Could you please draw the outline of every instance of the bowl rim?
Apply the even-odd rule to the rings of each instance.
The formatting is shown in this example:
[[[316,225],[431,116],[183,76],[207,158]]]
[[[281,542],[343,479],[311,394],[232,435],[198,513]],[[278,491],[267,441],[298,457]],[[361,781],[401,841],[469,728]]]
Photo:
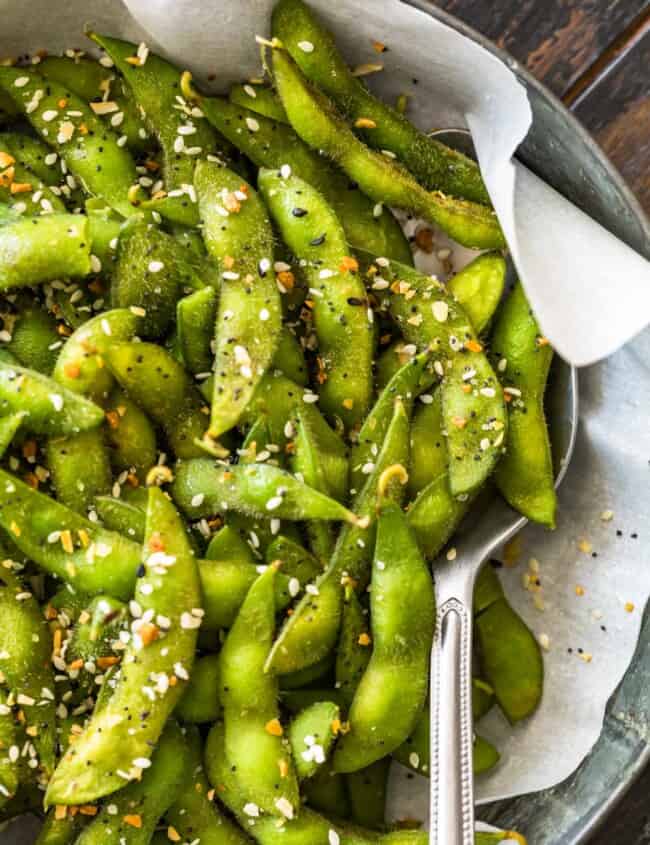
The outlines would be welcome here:
[[[494,42],[454,15],[436,6],[434,0],[400,0],[406,4],[444,23],[474,41],[505,63],[508,68],[542,99],[554,109],[562,112],[572,130],[601,165],[636,219],[646,239],[650,245],[650,220],[637,197],[611,161],[594,138],[563,101],[507,51],[497,46]],[[629,774],[603,801],[598,807],[589,813],[584,827],[578,835],[563,845],[580,845],[598,830],[650,763],[650,743],[646,745],[628,770]],[[621,685],[633,665],[630,664],[622,680]],[[638,636],[643,635],[643,625]],[[602,733],[596,743],[600,741]]]

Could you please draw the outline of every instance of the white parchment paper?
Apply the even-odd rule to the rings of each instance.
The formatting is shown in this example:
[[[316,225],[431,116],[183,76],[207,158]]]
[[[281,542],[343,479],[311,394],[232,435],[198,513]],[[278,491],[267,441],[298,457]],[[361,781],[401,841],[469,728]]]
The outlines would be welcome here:
[[[480,731],[499,746],[503,759],[496,771],[477,782],[477,797],[483,801],[543,789],[561,781],[577,767],[600,734],[605,706],[631,659],[650,586],[650,571],[641,553],[650,534],[650,515],[644,507],[650,454],[649,401],[638,387],[649,382],[650,341],[645,334],[604,364],[589,370],[583,378],[581,428],[576,455],[562,490],[558,530],[552,534],[533,528],[525,530],[519,567],[503,571],[508,596],[536,634],[548,634],[551,648],[545,656],[546,682],[543,704],[535,717],[513,729],[495,712],[480,724]],[[532,304],[553,344],[569,359],[582,364],[610,353],[650,320],[650,272],[648,263],[612,237],[525,170],[512,164],[510,158],[530,127],[531,113],[524,89],[501,61],[439,22],[397,1],[311,0],[332,27],[351,62],[378,61],[370,42],[378,38],[390,47],[381,57],[387,68],[371,82],[387,99],[405,91],[413,95],[412,116],[422,128],[470,126],[484,175]],[[267,34],[271,0],[126,0],[126,6],[119,0],[0,0],[3,25],[0,35],[0,54],[11,55],[44,47],[53,50],[84,45],[83,24],[134,40],[143,39],[201,77],[216,73],[218,87],[260,72],[254,34]],[[426,784],[408,779],[395,770],[392,815],[426,817]],[[520,584],[530,556],[539,559],[546,611],[538,611]],[[613,520],[604,523],[599,516],[606,508],[614,511]],[[597,557],[579,546],[582,537],[590,542]],[[578,649],[593,656],[590,663],[581,658]]]

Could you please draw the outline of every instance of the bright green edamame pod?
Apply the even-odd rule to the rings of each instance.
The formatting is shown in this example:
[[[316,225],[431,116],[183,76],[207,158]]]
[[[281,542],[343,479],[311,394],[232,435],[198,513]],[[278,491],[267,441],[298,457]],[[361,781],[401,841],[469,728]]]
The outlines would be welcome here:
[[[196,659],[188,685],[175,710],[175,715],[181,722],[195,724],[214,722],[219,717],[221,710],[219,695],[220,685],[220,656],[215,654],[210,654]]]
[[[66,506],[85,515],[94,504],[95,498],[110,491],[112,482],[111,469],[103,429],[96,428],[70,437],[50,438],[47,444],[47,465],[51,473],[56,498]]]
[[[94,403],[61,385],[54,380],[36,371],[0,361],[0,411],[3,415],[17,413],[24,413],[23,424],[24,428],[37,434],[52,436],[75,434],[94,428],[101,424],[104,417],[102,409]]]
[[[466,246],[485,249],[505,247],[505,241],[495,214],[491,209],[473,202],[449,197],[439,191],[429,191],[418,183],[408,172],[384,154],[370,149],[356,137],[345,121],[335,110],[331,102],[308,83],[289,54],[284,49],[274,49],[273,54],[273,68],[275,83],[292,126],[304,141],[314,149],[320,150],[339,165],[367,196],[376,202],[410,211],[436,224],[459,243]]]
[[[210,436],[217,438],[237,424],[262,377],[273,361],[281,330],[281,303],[273,272],[273,234],[267,213],[255,191],[237,174],[212,162],[201,162],[196,166],[195,180],[204,237],[209,254],[221,265],[222,279],[216,328],[215,378],[210,427]]]
[[[148,54],[145,60],[137,59],[138,46],[129,42],[90,32],[91,37],[108,53],[127,82],[151,132],[157,137],[161,147],[163,160],[162,170],[166,195],[143,202],[142,207],[157,211],[172,221],[190,226],[198,224],[199,220],[196,198],[192,188],[197,160],[218,152],[218,146],[223,146],[200,111],[187,102],[182,95],[180,70],[156,54]]]
[[[111,812],[105,805],[79,835],[75,845],[147,845],[160,819],[181,791],[189,774],[187,743],[180,728],[174,721],[170,721],[161,736],[150,760],[150,766],[143,771],[140,780],[128,784],[111,799]]]
[[[492,337],[493,356],[509,398],[509,434],[505,452],[495,477],[498,488],[509,504],[528,518],[547,526],[554,527],[557,502],[550,442],[543,408],[544,394],[549,370],[553,355],[552,348],[543,336],[528,303],[520,281],[513,289],[500,312]]]
[[[0,134],[0,149],[13,157],[26,168],[34,173],[39,180],[49,187],[57,186],[62,179],[60,164],[58,155],[52,153],[48,145],[33,136],[21,132],[5,131]]]
[[[367,614],[363,610],[355,591],[350,585],[345,588],[345,599],[343,604],[341,625],[336,657],[335,675],[336,679],[336,689],[345,703],[346,709],[350,707],[360,681],[368,665],[372,653],[371,644],[372,640],[369,634],[369,620]]]
[[[338,51],[333,37],[302,0],[282,0],[274,8],[272,22],[273,35],[278,37],[306,76],[332,98],[350,121],[358,128],[368,144],[375,149],[392,151],[424,187],[490,205],[490,200],[476,162],[417,129],[406,117],[371,94],[358,77],[353,74]],[[310,50],[303,49],[305,42],[313,46]]]
[[[319,192],[308,183],[292,174],[286,177],[277,171],[261,170],[258,177],[259,188],[285,243],[304,266],[313,300],[313,315],[324,379],[320,388],[321,406],[329,416],[342,419],[347,428],[353,427],[367,412],[372,390],[371,376],[373,349],[372,315],[366,297],[364,285],[356,274],[357,262],[351,258],[345,234],[332,209]]]
[[[120,389],[115,387],[111,392],[105,404],[107,421],[106,436],[109,446],[109,457],[114,468],[119,472],[134,472],[140,482],[144,482],[149,471],[157,461],[158,451],[155,431],[149,419],[136,403]]]
[[[288,737],[291,745],[296,773],[300,780],[304,780],[314,777],[326,762],[330,754],[340,728],[340,709],[335,703],[325,701],[316,703],[300,712],[292,719],[288,732]]]
[[[231,103],[279,122],[287,124],[288,120],[286,114],[277,94],[272,88],[266,85],[252,84],[235,84],[230,88],[228,96]]]
[[[98,198],[90,197],[84,203],[86,214],[88,218],[88,227],[95,272],[101,271],[104,275],[112,275],[116,259],[116,253],[122,228],[124,221],[113,209],[102,200]]]
[[[340,709],[344,709],[346,705],[343,697],[338,689],[328,689],[322,688],[304,688],[292,690],[281,690],[281,701],[283,706],[292,714],[296,714],[308,707],[316,703],[325,702],[331,702],[337,705]]]
[[[309,380],[308,373],[302,346],[291,330],[284,326],[281,331],[273,363],[274,367],[282,371],[287,377],[303,387],[307,385]]]
[[[518,845],[527,845],[526,839],[520,834],[514,831],[499,831],[497,832],[476,832],[475,837],[475,845],[496,845],[496,843],[507,843],[512,842]]]
[[[55,687],[51,661],[52,642],[49,630],[43,618],[37,601],[16,576],[5,568],[0,568],[0,612],[3,622],[0,640],[0,668],[4,681],[13,698],[23,711],[25,719],[24,727],[36,729],[32,740],[38,761],[38,775],[46,779],[52,775],[56,758],[56,742]]]
[[[454,298],[460,303],[477,334],[482,334],[489,324],[501,301],[504,289],[507,268],[505,260],[500,253],[491,252],[479,255],[447,282],[447,288]]]
[[[163,429],[170,447],[177,458],[189,459],[205,453],[195,442],[202,439],[207,425],[207,416],[203,411],[205,405],[200,394],[181,365],[176,362],[166,350],[152,343],[116,342],[105,351],[105,358],[112,373],[121,386],[143,411]]]
[[[441,391],[448,457],[449,487],[452,495],[469,494],[478,489],[489,475],[502,455],[507,419],[504,396],[501,386],[464,310],[439,281],[395,262],[382,262],[379,266],[371,265],[368,270],[368,286],[376,289],[378,278],[393,285],[388,301],[391,315],[408,341],[420,348],[429,348],[436,359],[436,370],[442,377]]]
[[[0,457],[2,457],[11,444],[15,436],[22,425],[24,414],[20,412],[12,414],[6,416],[0,417]]]
[[[51,375],[57,356],[57,349],[60,342],[60,337],[56,330],[56,322],[50,314],[36,304],[28,304],[19,311],[11,333],[11,340],[6,346],[23,366],[36,370],[46,375]]]
[[[94,596],[85,608],[85,614],[77,620],[68,641],[66,656],[69,663],[80,657],[84,662],[116,654],[113,644],[128,617],[128,610],[125,603],[108,595]]]
[[[410,497],[414,498],[426,487],[440,475],[447,473],[447,454],[443,432],[444,428],[440,390],[435,390],[426,404],[419,405],[413,415],[411,430],[411,464],[409,470],[408,492]]]
[[[231,526],[225,525],[214,534],[209,543],[204,556],[208,560],[232,560],[252,565],[256,565],[256,560],[251,551],[250,547],[242,538],[238,532]]]
[[[138,543],[142,542],[144,538],[146,514],[142,509],[122,499],[117,499],[112,496],[105,495],[96,497],[94,504],[98,516],[107,529],[120,533]]]
[[[291,456],[291,467],[294,473],[312,487],[341,501],[347,501],[347,460],[344,466],[345,472],[341,479],[341,485],[337,490],[333,490],[326,473],[325,462],[328,456],[319,447],[318,439],[307,417],[299,407],[297,414],[296,434],[293,443],[293,452]],[[334,546],[334,536],[331,526],[317,522],[307,522],[306,529],[311,548],[318,559],[327,562],[331,556]]]
[[[111,287],[113,303],[116,307],[143,309],[145,313],[140,325],[141,331],[145,337],[156,338],[163,336],[174,318],[177,304],[183,285],[187,283],[188,268],[184,268],[178,258],[178,246],[176,240],[152,223],[142,220],[137,220],[124,227],[119,238],[116,267]]]
[[[339,437],[332,437],[332,432],[318,412],[314,413],[314,408],[303,403],[297,403],[295,410],[296,423],[286,430],[293,437],[294,449],[292,465],[295,473],[300,473],[306,482],[339,501],[345,502],[348,498],[348,455],[345,447]]]
[[[346,774],[345,780],[350,802],[350,813],[351,821],[366,828],[381,829],[385,823],[385,812],[390,762],[390,757],[386,757],[375,762],[361,770]]]
[[[354,248],[366,249],[376,254],[385,255],[408,264],[413,262],[410,247],[398,222],[389,210],[372,202],[336,167],[305,144],[290,126],[218,97],[199,98],[199,103],[209,121],[259,167],[280,169],[284,165],[288,165],[294,174],[310,184],[321,193],[332,207],[341,223],[348,241]]]
[[[232,558],[204,560],[198,561],[203,595],[203,605],[205,612],[202,626],[204,631],[215,632],[232,626],[251,586],[258,577],[259,572],[254,562]],[[277,575],[275,586],[275,602],[278,610],[285,608],[291,599],[291,593],[289,587],[289,579],[282,575]]]
[[[472,689],[472,702],[474,718],[478,720],[488,713],[492,708],[495,701],[494,690],[488,683],[478,678],[474,678]]]
[[[217,291],[210,285],[178,300],[176,307],[176,331],[181,358],[187,370],[193,374],[211,372],[214,358],[212,346],[214,338],[218,299]]]
[[[81,215],[54,213],[30,218],[13,214],[0,228],[0,289],[5,290],[19,287],[32,286],[64,277],[82,277],[91,273],[90,244],[87,219]]]
[[[171,491],[174,499],[185,514],[192,519],[198,519],[232,509],[250,516],[296,520],[316,519],[342,521],[357,525],[358,519],[354,514],[338,502],[311,488],[289,473],[272,465],[260,463],[232,465],[217,465],[211,458],[197,458],[182,463],[178,467]]]
[[[476,258],[447,282],[446,288],[461,305],[478,335],[484,332],[499,304],[504,290],[506,270],[505,260],[499,253],[484,253]],[[376,366],[376,381],[381,390],[399,369],[416,353],[416,344],[406,344],[399,339],[393,343],[379,356]]]
[[[477,734],[474,739],[473,750],[473,766],[475,774],[480,775],[490,770],[496,766],[500,759],[500,754],[494,745],[483,737]]]
[[[241,790],[235,775],[231,770],[224,754],[224,726],[216,722],[207,738],[205,761],[208,778],[218,792],[219,797],[259,845],[331,845],[335,835],[342,845],[416,845],[426,845],[429,836],[425,833],[411,830],[397,831],[387,834],[381,834],[355,827],[349,827],[344,824],[331,822],[323,816],[307,808],[302,808],[298,816],[279,826],[277,817],[262,814],[251,821],[251,816],[246,813],[247,796]]]
[[[504,596],[492,603],[476,617],[475,624],[483,675],[493,689],[497,702],[512,725],[531,715],[537,708],[541,700],[543,689],[544,666],[540,646],[532,633]]]
[[[131,340],[138,330],[141,320],[127,309],[114,309],[97,315],[81,325],[68,339],[61,350],[53,372],[54,379],[69,390],[87,396],[94,401],[103,403],[115,381],[110,370],[105,366],[104,355],[108,347],[116,341]]]
[[[138,765],[143,760],[149,760],[167,719],[182,694],[193,663],[200,617],[195,614],[201,603],[198,569],[182,523],[172,504],[158,488],[150,488],[146,523],[144,575],[137,580],[135,592],[135,609],[143,614],[150,610],[154,622],[133,622],[131,640],[124,652],[119,678],[112,694],[100,712],[93,714],[83,732],[61,760],[50,781],[46,795],[46,804],[86,803],[121,789],[127,782],[140,777],[145,766]],[[132,736],[130,714],[137,721],[138,731]],[[124,761],[123,748],[128,748],[132,758]],[[172,675],[177,678],[175,685],[169,684]],[[160,618],[165,618],[165,625],[160,626]]]
[[[353,446],[350,459],[351,487],[353,493],[363,488],[368,475],[372,472],[383,441],[392,418],[395,399],[399,398],[404,404],[409,413],[418,394],[429,388],[435,377],[432,358],[430,351],[426,350],[405,363],[393,376],[381,393],[359,432],[357,443]]]
[[[168,845],[174,831],[185,843],[193,842],[198,839],[201,845],[247,845],[250,841],[249,837],[221,812],[217,804],[210,795],[210,787],[203,769],[201,739],[197,733],[188,731],[189,754],[188,758],[189,776],[186,782],[165,814],[165,820],[170,827],[164,834],[164,842],[160,845]]]
[[[102,198],[125,218],[134,211],[128,199],[129,188],[136,182],[135,166],[129,151],[119,145],[117,136],[93,111],[85,101],[54,80],[46,80],[31,68],[2,67],[0,71],[0,88],[9,94],[40,136],[63,158],[71,173],[81,181],[86,191]]]
[[[264,663],[272,643],[275,621],[274,584],[275,567],[269,567],[253,584],[226,639],[221,652],[221,698],[224,712],[225,756],[248,800],[266,813],[291,817],[299,808],[298,786],[289,748],[283,736],[279,721],[277,679],[271,674],[264,672]],[[206,759],[210,762],[209,752]]]
[[[278,560],[281,565],[281,571],[298,581],[300,585],[305,585],[315,579],[322,572],[323,567],[319,560],[301,545],[285,535],[278,535],[268,546],[265,553],[265,559],[268,565]]]
[[[344,526],[339,535],[333,555],[325,571],[315,582],[315,590],[305,594],[281,630],[268,657],[266,668],[285,674],[307,667],[324,658],[334,648],[339,630],[343,600],[343,575],[362,590],[369,580],[369,570],[374,540],[377,492],[383,472],[397,465],[408,466],[408,436],[409,416],[404,404],[396,399],[393,415],[372,471],[367,477],[364,487],[358,492],[353,502],[354,509],[368,522]],[[391,483],[393,494],[397,498],[396,486]]]
[[[357,771],[384,757],[402,744],[413,731],[427,694],[428,666],[435,619],[435,605],[432,580],[404,514],[398,505],[382,504],[377,525],[377,535],[372,575],[371,606],[372,655],[354,696],[349,713],[350,731],[340,739],[334,757],[334,770],[344,772]]]
[[[127,85],[123,80],[117,78],[114,69],[106,67],[95,60],[85,57],[72,58],[56,56],[47,56],[38,64],[38,70],[45,78],[57,81],[89,103],[95,112],[112,126],[118,129],[120,135],[125,136],[128,148],[138,152],[146,150],[150,142],[147,130]]]

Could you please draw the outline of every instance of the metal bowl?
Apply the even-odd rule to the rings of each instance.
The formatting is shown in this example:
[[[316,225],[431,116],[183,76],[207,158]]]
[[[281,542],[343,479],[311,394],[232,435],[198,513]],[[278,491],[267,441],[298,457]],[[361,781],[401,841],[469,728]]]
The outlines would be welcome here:
[[[650,760],[650,614],[646,612],[637,650],[623,681],[610,700],[601,736],[589,755],[571,777],[553,789],[482,807],[481,816],[499,826],[521,830],[534,845],[577,845],[588,840]],[[528,167],[617,236],[650,260],[650,224],[637,200],[591,137],[561,102],[506,53],[460,21],[433,6],[430,0],[406,0],[411,5],[440,20],[481,45],[507,63],[526,88],[534,116],[532,127],[517,155]],[[587,414],[599,404],[611,384],[612,375],[627,369],[631,361],[647,373],[650,345],[647,331],[605,363],[582,370],[580,381],[580,403]],[[645,425],[639,408],[638,426]],[[588,440],[583,430],[579,439]]]

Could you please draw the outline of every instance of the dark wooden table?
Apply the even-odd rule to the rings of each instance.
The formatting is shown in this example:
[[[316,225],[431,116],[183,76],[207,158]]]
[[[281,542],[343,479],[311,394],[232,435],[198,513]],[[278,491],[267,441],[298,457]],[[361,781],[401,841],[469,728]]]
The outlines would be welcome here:
[[[592,133],[639,198],[646,211],[650,214],[650,0],[435,0],[437,5],[460,18],[507,50],[564,101]],[[650,773],[649,769],[629,792],[589,845],[650,845]]]

